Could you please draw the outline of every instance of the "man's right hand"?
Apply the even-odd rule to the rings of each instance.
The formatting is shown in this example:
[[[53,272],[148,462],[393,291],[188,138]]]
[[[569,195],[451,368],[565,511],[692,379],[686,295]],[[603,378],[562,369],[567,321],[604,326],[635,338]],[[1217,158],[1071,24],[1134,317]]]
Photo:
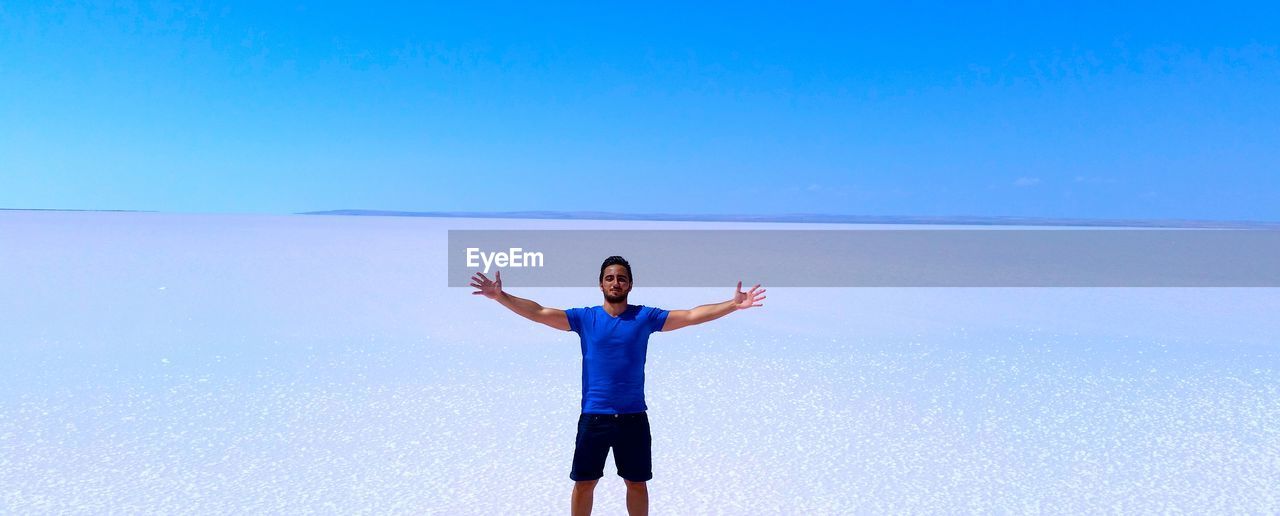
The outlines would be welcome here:
[[[490,280],[482,273],[477,272],[472,278],[470,286],[474,287],[478,290],[472,293],[474,295],[483,295],[490,299],[497,299],[502,293],[502,283],[500,269],[496,274],[496,281]]]
[[[472,278],[471,286],[477,288],[473,295],[483,295],[488,298],[497,300],[501,304],[523,317],[563,331],[570,331],[571,327],[568,321],[566,312],[560,309],[544,307],[535,302],[512,295],[503,293],[501,275],[500,270],[496,274],[496,280],[490,280],[482,273],[477,272]]]

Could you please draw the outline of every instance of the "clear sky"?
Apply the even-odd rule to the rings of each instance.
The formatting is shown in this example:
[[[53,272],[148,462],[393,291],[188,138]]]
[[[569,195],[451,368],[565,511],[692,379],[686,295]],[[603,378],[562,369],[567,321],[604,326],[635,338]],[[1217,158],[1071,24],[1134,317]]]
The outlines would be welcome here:
[[[131,4],[0,2],[0,207],[275,213],[348,208],[428,211],[587,210],[688,213],[1026,216],[1280,220],[1280,9],[1274,4],[1157,3],[1134,5],[915,4],[894,9],[836,4],[485,3],[481,6],[295,2],[280,6],[146,2]]]

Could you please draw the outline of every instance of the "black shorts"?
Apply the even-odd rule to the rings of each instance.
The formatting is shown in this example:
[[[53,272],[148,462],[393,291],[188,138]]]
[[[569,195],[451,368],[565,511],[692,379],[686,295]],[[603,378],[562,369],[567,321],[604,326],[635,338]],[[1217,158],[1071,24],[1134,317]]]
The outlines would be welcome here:
[[[645,412],[627,414],[581,414],[578,425],[575,450],[570,478],[576,481],[596,480],[602,477],[609,449],[613,449],[618,475],[627,480],[635,482],[649,481],[652,477],[651,446],[652,442],[649,423]]]

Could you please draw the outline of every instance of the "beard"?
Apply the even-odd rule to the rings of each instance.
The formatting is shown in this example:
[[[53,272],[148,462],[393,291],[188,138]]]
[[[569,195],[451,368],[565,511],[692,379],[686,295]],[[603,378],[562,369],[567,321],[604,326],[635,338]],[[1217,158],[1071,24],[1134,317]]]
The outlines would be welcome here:
[[[610,303],[625,303],[627,300],[627,293],[623,293],[619,295],[612,295],[607,292],[604,295],[605,300]]]

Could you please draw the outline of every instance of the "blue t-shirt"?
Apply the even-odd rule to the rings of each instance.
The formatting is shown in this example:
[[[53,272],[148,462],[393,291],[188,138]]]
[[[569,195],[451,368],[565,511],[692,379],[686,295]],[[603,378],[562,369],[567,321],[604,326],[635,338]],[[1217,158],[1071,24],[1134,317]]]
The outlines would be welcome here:
[[[647,410],[644,398],[644,366],[646,359],[648,338],[651,333],[662,330],[669,311],[640,305],[628,305],[627,309],[617,317],[610,316],[601,306],[565,310],[571,330],[579,334],[583,358],[582,381],[582,412],[589,414],[614,414],[639,412]]]

